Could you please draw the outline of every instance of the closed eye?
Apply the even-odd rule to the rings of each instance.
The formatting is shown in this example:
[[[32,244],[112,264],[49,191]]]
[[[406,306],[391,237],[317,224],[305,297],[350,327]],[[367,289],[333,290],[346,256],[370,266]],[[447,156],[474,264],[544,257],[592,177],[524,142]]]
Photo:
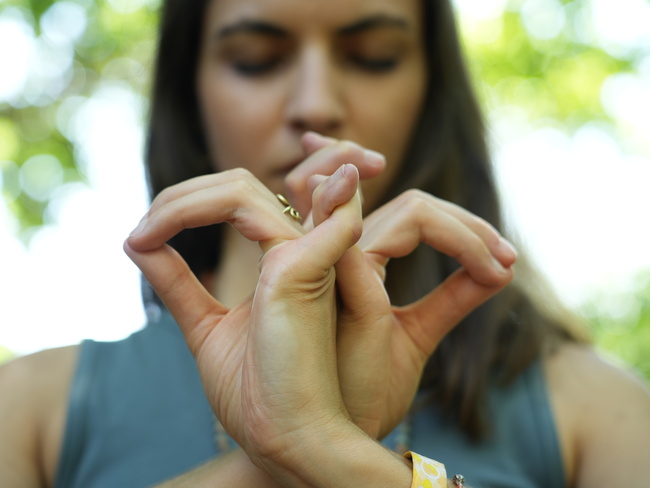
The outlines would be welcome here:
[[[232,65],[234,70],[241,75],[252,77],[265,75],[271,72],[281,64],[281,59],[271,59],[271,60],[259,62],[233,62]]]
[[[365,71],[379,73],[392,71],[397,66],[399,61],[397,57],[379,58],[369,58],[361,56],[350,56],[349,60],[351,63]]]

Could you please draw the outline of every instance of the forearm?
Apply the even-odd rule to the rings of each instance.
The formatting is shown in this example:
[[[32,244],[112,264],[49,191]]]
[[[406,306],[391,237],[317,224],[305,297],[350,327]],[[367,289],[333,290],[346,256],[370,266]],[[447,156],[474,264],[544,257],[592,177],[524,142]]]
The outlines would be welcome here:
[[[227,454],[211,460],[195,469],[173,479],[155,486],[155,488],[216,488],[221,487],[234,488],[245,488],[249,487],[262,488],[280,488],[278,484],[270,477],[252,463],[244,451],[238,449]]]
[[[152,488],[208,488],[229,487],[244,488],[248,487],[263,488],[272,488],[305,486],[340,487],[386,486],[409,488],[413,479],[411,463],[401,456],[368,439],[358,444],[351,442],[345,449],[320,448],[322,452],[329,450],[330,454],[323,455],[321,460],[305,453],[304,460],[308,463],[297,463],[291,468],[275,469],[276,476],[282,479],[282,483],[276,481],[262,470],[254,465],[242,450],[238,450],[210,461],[178,477],[158,485]],[[447,488],[458,488],[448,479]],[[463,487],[470,488],[467,484]]]

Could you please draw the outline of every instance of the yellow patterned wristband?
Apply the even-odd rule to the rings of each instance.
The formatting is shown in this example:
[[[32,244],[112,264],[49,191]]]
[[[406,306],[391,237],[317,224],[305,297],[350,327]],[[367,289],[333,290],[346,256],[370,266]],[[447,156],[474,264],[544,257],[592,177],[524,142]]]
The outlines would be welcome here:
[[[422,456],[412,451],[408,451],[404,455],[405,458],[412,460],[413,468],[413,478],[411,488],[447,488],[447,481],[445,465],[436,461]]]

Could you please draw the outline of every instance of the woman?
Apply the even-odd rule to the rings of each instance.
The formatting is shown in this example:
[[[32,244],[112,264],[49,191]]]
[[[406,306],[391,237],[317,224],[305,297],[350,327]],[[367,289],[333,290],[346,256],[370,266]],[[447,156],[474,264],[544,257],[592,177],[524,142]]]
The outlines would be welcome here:
[[[447,276],[464,276],[466,286],[480,285],[456,308],[428,307],[432,327],[441,336],[466,312],[507,283],[513,257],[507,245],[486,225],[435,198],[405,190],[415,187],[459,205],[499,228],[499,209],[488,164],[480,115],[467,81],[448,4],[430,1],[314,1],[214,0],[210,2],[167,2],[162,28],[148,161],[153,193],[199,175],[241,167],[248,169],[185,182],[159,197],[142,229],[128,240],[127,249],[179,320],[197,357],[202,379],[166,312],[142,333],[118,345],[91,344],[43,353],[14,362],[3,370],[1,415],[0,482],[12,486],[144,486],[187,472],[168,486],[272,484],[330,486],[363,485],[358,472],[379,466],[380,480],[395,486],[409,486],[408,466],[370,440],[383,437],[404,415],[406,407],[389,395],[403,386],[408,401],[415,387],[392,380],[386,392],[386,341],[342,339],[306,372],[323,369],[324,394],[306,413],[284,402],[297,419],[287,428],[315,424],[317,446],[299,444],[323,469],[312,469],[298,456],[273,456],[273,446],[251,441],[246,422],[235,415],[243,407],[214,401],[229,397],[209,366],[218,349],[205,349],[187,325],[195,322],[165,285],[177,263],[161,245],[192,219],[191,225],[229,220],[214,208],[249,209],[250,220],[233,221],[234,227],[207,227],[179,234],[172,242],[208,290],[231,310],[232,324],[244,324],[256,309],[247,300],[259,282],[257,232],[265,222],[272,241],[263,245],[262,276],[278,242],[312,239],[281,213],[272,193],[288,192],[291,202],[305,215],[311,205],[313,188],[316,222],[330,222],[341,208],[350,224],[324,235],[343,241],[318,269],[328,271],[336,261],[342,307],[338,314],[327,308],[334,290],[329,280],[310,317],[331,334],[335,316],[340,331],[356,330],[346,325],[403,317],[387,310],[370,270],[381,275],[386,259],[409,253],[411,247],[391,244],[417,224],[455,222],[442,233],[421,236],[431,225],[417,225],[415,237],[461,260],[463,267],[425,246],[388,266],[385,284],[393,303],[406,304],[436,288]],[[623,373],[598,359],[556,315],[542,312],[520,285],[508,288],[464,320],[438,346],[435,334],[416,335],[428,339],[427,352],[436,349],[424,372],[418,400],[406,420],[387,441],[392,448],[408,447],[446,463],[476,486],[642,486],[648,472],[642,457],[650,430],[648,391]],[[362,177],[365,213],[388,203],[366,219],[360,257],[353,244],[355,215],[349,189],[356,184],[356,170],[346,166],[337,177],[343,188],[309,175],[334,173],[343,163],[354,163]],[[213,440],[211,406],[246,452],[236,449],[218,424]],[[322,451],[342,438],[353,440],[343,460]],[[350,283],[369,275],[365,286],[373,293],[365,308]],[[306,421],[322,406],[337,422],[325,425]],[[387,400],[389,413],[364,402],[367,398]],[[193,287],[191,306],[211,303]],[[295,276],[272,271],[269,277],[287,276],[285,285],[296,285]],[[284,303],[281,295],[273,295],[262,304]],[[376,364],[366,351],[377,346]],[[228,187],[234,200],[222,200]],[[265,322],[252,320],[252,331]],[[307,349],[318,351],[318,340]]]

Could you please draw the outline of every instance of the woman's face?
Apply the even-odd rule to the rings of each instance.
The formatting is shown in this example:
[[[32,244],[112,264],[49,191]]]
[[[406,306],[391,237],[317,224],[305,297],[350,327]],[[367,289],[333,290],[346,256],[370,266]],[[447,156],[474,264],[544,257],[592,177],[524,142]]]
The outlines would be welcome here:
[[[373,207],[398,171],[423,101],[426,79],[420,0],[212,0],[206,12],[198,72],[198,90],[205,128],[216,170],[244,167],[254,174],[274,192],[284,192],[283,181],[288,171],[304,158],[300,144],[301,135],[309,130],[340,139],[351,140],[385,155],[388,163],[383,175],[363,183],[367,206]]]

